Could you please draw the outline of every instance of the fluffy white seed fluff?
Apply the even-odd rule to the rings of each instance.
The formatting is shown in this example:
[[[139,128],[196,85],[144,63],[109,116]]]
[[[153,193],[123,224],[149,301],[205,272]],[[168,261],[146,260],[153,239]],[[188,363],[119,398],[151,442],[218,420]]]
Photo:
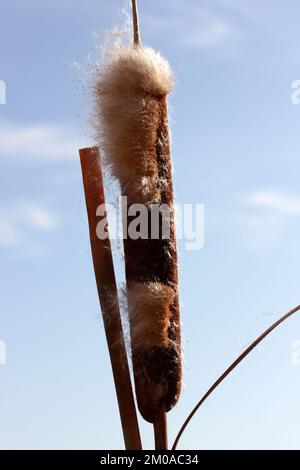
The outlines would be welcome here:
[[[107,163],[110,167],[112,174],[121,184],[124,191],[131,200],[137,199],[141,202],[152,202],[159,199],[158,180],[158,172],[155,149],[157,137],[157,126],[160,119],[160,101],[166,97],[171,91],[173,86],[172,72],[168,63],[159,53],[147,47],[124,45],[115,48],[112,44],[106,55],[104,63],[97,72],[95,87],[97,135]]]

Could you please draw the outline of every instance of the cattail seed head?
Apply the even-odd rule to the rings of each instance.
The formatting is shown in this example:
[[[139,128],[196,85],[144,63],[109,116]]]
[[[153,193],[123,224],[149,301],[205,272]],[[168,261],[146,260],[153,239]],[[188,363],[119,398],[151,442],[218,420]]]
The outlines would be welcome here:
[[[178,288],[178,268],[173,210],[173,192],[167,109],[167,97],[173,87],[173,76],[168,62],[158,53],[152,49],[141,46],[122,45],[116,48],[112,47],[106,55],[105,63],[99,70],[95,84],[95,95],[98,139],[104,153],[106,165],[110,168],[112,174],[119,182],[122,194],[127,197],[129,207],[133,204],[144,204],[147,208],[151,233],[151,208],[154,203],[165,204],[170,208],[169,217],[170,233],[167,239],[160,234],[159,238],[131,239],[129,235],[124,241],[125,267],[132,356],[137,398],[140,411],[146,420],[153,423],[158,407],[162,407],[167,411],[175,404],[179,396],[181,384],[181,365]]]

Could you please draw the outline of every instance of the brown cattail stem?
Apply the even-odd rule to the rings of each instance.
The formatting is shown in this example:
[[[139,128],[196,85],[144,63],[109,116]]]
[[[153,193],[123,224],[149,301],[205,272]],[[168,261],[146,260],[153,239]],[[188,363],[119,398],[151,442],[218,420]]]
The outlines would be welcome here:
[[[97,208],[101,205],[105,208],[105,197],[99,149],[95,147],[79,150],[88,216],[91,247],[95,274],[98,292],[112,368],[119,409],[125,444],[127,450],[138,450],[142,448],[132,387],[121,321],[116,283],[109,235],[105,240],[99,238],[96,233],[97,222],[96,217]],[[103,218],[107,219],[106,210]],[[108,236],[108,227],[106,227]]]
[[[154,428],[155,448],[155,450],[168,450],[168,445],[167,424],[167,414],[163,408],[159,409],[156,416],[153,424]]]
[[[132,5],[133,25],[133,33],[134,45],[138,46],[142,43],[141,42],[139,27],[139,20],[138,13],[137,0],[132,0]]]
[[[171,450],[176,450],[178,444],[181,437],[191,420],[198,410],[212,393],[239,364],[248,356],[253,349],[257,346],[275,329],[282,323],[297,312],[300,311],[300,304],[287,313],[274,323],[266,330],[254,341],[242,353],[225,371],[214,383],[196,405],[192,410],[181,427],[177,435]]]

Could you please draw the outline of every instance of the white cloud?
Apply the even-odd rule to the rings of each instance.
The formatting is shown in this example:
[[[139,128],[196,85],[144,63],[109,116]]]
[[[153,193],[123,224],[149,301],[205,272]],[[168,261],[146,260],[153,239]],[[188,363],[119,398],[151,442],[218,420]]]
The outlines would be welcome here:
[[[288,196],[273,190],[261,189],[251,193],[242,199],[242,203],[247,210],[243,211],[239,218],[239,224],[242,228],[245,242],[252,250],[265,253],[284,243],[282,246],[286,246],[287,240],[290,246],[293,242],[289,234],[296,232],[292,230],[288,228],[299,223],[300,209],[300,198]]]
[[[0,248],[18,248],[22,247],[27,249],[31,246],[32,238],[36,236],[38,233],[52,231],[58,227],[59,221],[55,215],[47,209],[39,204],[31,202],[14,203],[8,207],[0,206]]]
[[[224,45],[224,42],[230,41],[239,35],[237,33],[228,21],[210,14],[206,14],[201,16],[201,21],[197,28],[195,28],[189,32],[187,31],[182,38],[182,44],[186,46],[193,47],[198,47],[202,48],[218,46],[220,44]]]
[[[268,13],[269,9],[266,5],[267,1],[263,2],[255,0],[246,1],[246,0],[240,1],[242,0],[215,0],[216,6],[222,8],[228,12],[232,12],[239,15],[247,20],[257,23],[262,21],[262,15],[267,11]]]
[[[245,202],[250,206],[259,208],[266,209],[277,212],[278,214],[294,216],[300,216],[300,198],[295,198],[283,195],[273,191],[264,190],[260,190],[253,193],[249,195],[245,198]]]
[[[39,161],[54,161],[75,158],[79,149],[82,145],[77,138],[71,132],[53,125],[19,125],[0,120],[0,159],[11,159]]]
[[[164,34],[166,40],[170,39],[173,43],[177,43],[184,47],[209,49],[214,48],[226,53],[235,51],[243,38],[244,34],[236,24],[235,20],[223,9],[209,2],[196,2],[191,0],[184,2],[174,0],[163,3],[167,10],[165,14],[155,14],[144,15],[143,24],[150,32],[155,33]]]
[[[24,222],[36,229],[45,231],[52,230],[56,228],[58,224],[58,220],[51,213],[43,208],[33,204],[29,204],[24,207],[23,217]]]

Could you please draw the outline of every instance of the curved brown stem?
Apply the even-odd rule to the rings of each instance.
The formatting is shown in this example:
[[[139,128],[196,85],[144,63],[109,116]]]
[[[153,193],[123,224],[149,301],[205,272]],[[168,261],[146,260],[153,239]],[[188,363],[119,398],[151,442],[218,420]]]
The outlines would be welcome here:
[[[226,370],[216,381],[209,389],[206,393],[196,405],[186,419],[179,431],[172,447],[172,450],[175,450],[183,433],[193,417],[201,406],[211,394],[224,380],[257,345],[271,333],[274,329],[291,316],[295,313],[300,310],[300,304],[287,313],[274,323],[251,344]]]

